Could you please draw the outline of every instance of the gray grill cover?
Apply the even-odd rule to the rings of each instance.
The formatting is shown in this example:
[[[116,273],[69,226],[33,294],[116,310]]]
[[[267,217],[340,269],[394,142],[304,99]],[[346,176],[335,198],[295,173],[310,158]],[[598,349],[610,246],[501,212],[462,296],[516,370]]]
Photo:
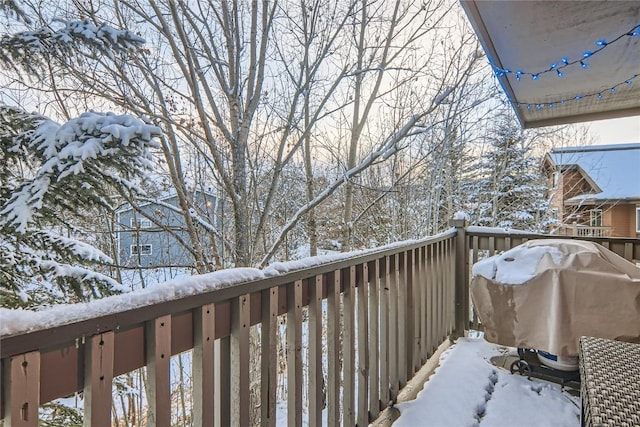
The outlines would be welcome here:
[[[561,356],[578,356],[578,341],[581,336],[593,336],[631,342],[640,342],[640,268],[598,244],[586,241],[562,239],[541,239],[529,241],[502,254],[480,261],[474,265],[474,273],[471,285],[471,297],[477,313],[484,327],[486,340],[500,345],[537,349]]]

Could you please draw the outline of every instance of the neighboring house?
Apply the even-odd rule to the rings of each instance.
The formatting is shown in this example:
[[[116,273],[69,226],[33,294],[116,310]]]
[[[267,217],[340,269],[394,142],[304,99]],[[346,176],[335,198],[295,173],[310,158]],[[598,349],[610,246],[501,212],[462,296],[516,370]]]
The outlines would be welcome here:
[[[158,198],[157,202],[141,204],[138,212],[127,204],[117,211],[117,226],[118,262],[123,266],[164,267],[170,266],[181,267],[187,267],[194,266],[194,258],[184,246],[190,244],[190,239],[185,226],[183,217],[179,210],[177,196],[173,194],[164,197]],[[209,223],[217,226],[216,222],[218,217],[215,213],[218,208],[218,199],[212,194],[197,191],[190,196],[194,198],[195,209],[199,216]],[[181,245],[180,240],[186,243]]]
[[[555,148],[547,154],[544,161],[544,167],[548,175],[551,192],[551,208],[557,211],[557,218],[561,225],[557,231],[562,234],[590,236],[640,237],[640,143],[629,144]]]

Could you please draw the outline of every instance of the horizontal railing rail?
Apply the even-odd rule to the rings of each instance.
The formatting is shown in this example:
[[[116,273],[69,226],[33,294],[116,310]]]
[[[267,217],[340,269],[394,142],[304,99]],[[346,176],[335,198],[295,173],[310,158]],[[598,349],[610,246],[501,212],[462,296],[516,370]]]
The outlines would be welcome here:
[[[456,230],[423,240],[405,243],[335,261],[230,286],[62,324],[54,324],[45,328],[2,336],[0,347],[2,359],[2,408],[5,425],[38,426],[38,408],[42,404],[83,390],[85,426],[111,425],[112,399],[112,379],[117,376],[146,366],[149,425],[169,425],[171,418],[169,361],[171,356],[193,348],[193,415],[195,425],[248,425],[252,411],[250,404],[250,358],[260,358],[260,424],[275,425],[278,316],[286,316],[286,360],[288,425],[300,425],[304,395],[310,424],[317,425],[322,421],[322,410],[326,404],[328,425],[366,425],[397,397],[398,392],[436,349],[453,332],[455,315],[455,278]],[[261,341],[256,354],[251,354],[250,329],[259,324]],[[302,362],[303,326],[307,337],[307,361]],[[303,321],[303,306],[308,311]]]

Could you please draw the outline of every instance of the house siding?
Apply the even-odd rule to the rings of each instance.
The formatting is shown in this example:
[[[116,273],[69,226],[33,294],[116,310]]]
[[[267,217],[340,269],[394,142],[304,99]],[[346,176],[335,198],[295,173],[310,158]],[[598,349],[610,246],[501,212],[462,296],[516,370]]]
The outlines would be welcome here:
[[[130,208],[119,211],[118,216],[118,261],[121,266],[130,267],[138,266],[147,267],[166,267],[170,266],[185,267],[194,266],[194,258],[188,249],[190,239],[185,227],[182,215],[160,204],[151,203],[140,207],[141,213],[137,212]],[[211,224],[216,224],[216,215],[214,215],[217,199],[213,196],[201,197],[200,210],[208,213],[207,218]],[[152,222],[150,227],[131,227],[131,221],[137,218],[142,218],[152,217],[163,226],[161,227]],[[147,255],[132,253],[131,247],[135,245],[152,245],[152,253]],[[165,204],[177,205],[176,196],[162,200]],[[211,204],[210,208],[204,204]],[[180,241],[186,243],[181,245]]]
[[[635,219],[635,205],[627,204],[625,205],[616,205],[611,208],[611,223],[612,231],[611,235],[614,237],[630,237],[635,236],[635,221],[631,221]]]

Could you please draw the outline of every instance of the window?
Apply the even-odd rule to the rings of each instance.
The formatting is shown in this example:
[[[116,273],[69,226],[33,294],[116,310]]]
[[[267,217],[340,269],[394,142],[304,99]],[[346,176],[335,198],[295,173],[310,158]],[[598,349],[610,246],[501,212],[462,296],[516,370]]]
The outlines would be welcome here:
[[[593,227],[601,227],[602,225],[602,210],[600,209],[592,209],[594,210],[590,210],[590,226]]]
[[[135,217],[137,218],[131,218],[131,228],[150,228],[151,226],[151,222],[149,219],[145,218],[141,218]]]
[[[636,208],[636,232],[639,233],[640,233],[640,207]]]
[[[130,252],[132,256],[139,255],[143,256],[146,255],[151,255],[152,253],[152,245],[150,244],[143,244],[139,245],[131,245],[130,248]]]

